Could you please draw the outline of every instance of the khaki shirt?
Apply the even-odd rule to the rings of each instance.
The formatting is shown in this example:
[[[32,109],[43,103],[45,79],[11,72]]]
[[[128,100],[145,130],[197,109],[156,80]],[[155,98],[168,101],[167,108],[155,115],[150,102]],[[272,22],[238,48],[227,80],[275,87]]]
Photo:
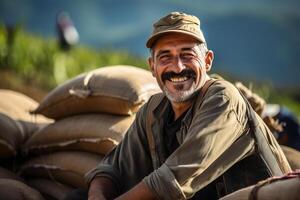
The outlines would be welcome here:
[[[254,151],[254,139],[252,138],[247,125],[246,105],[238,90],[233,85],[226,81],[220,80],[209,87],[202,104],[198,107],[194,104],[182,121],[181,129],[176,134],[179,146],[168,158],[163,146],[161,134],[164,126],[162,117],[169,101],[165,97],[153,111],[154,120],[152,127],[156,150],[156,155],[160,165],[157,169],[153,169],[146,133],[146,119],[148,102],[143,106],[137,114],[136,119],[131,126],[121,143],[109,153],[97,167],[88,173],[87,178],[88,183],[96,176],[104,176],[110,178],[115,184],[120,193],[125,192],[141,181],[142,181],[156,194],[159,199],[187,199],[192,197],[196,192],[210,183],[222,174],[233,165]],[[281,164],[286,165],[282,172],[288,172],[290,169],[285,157],[275,139],[270,132],[266,131],[265,136],[270,144],[272,150]],[[264,123],[260,119],[262,128],[266,129]]]

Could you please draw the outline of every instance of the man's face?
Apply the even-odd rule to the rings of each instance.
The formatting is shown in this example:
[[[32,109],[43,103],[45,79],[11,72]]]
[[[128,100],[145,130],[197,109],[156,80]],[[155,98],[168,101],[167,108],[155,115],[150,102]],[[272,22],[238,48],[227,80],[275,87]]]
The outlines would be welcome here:
[[[177,103],[189,101],[193,97],[197,90],[201,88],[205,82],[207,77],[206,72],[210,70],[211,65],[213,58],[213,54],[211,51],[205,52],[204,48],[199,48],[199,42],[193,38],[183,34],[171,33],[160,37],[152,49],[152,56],[149,60],[149,62],[153,76],[157,79],[159,85],[170,101]]]

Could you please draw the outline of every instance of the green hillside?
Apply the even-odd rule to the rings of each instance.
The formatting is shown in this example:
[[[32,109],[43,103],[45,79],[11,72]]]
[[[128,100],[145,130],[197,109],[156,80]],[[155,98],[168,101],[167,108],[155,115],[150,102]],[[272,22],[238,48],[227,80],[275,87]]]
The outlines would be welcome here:
[[[15,72],[29,84],[36,84],[41,87],[46,89],[50,89],[70,78],[81,73],[103,66],[110,65],[115,65],[119,64],[130,65],[146,68],[146,64],[145,59],[134,56],[125,51],[119,51],[107,49],[103,50],[97,50],[82,46],[77,46],[68,51],[61,51],[55,39],[44,39],[38,36],[30,34],[21,30],[20,28],[16,29],[13,34],[9,34],[3,26],[0,26],[0,70],[7,70]]]

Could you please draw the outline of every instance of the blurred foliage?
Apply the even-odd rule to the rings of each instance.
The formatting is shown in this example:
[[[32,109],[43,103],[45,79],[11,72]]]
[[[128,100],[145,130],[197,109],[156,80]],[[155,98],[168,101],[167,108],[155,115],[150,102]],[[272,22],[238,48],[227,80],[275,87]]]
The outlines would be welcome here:
[[[288,107],[290,111],[291,111],[297,115],[300,121],[300,110],[299,95],[299,91],[284,89],[274,88],[274,86],[270,83],[265,83],[263,84],[259,84],[254,86],[250,86],[253,90],[255,92],[259,95],[264,98],[267,103],[276,104],[277,104]]]
[[[21,27],[10,28],[0,25],[0,70],[10,70],[17,73],[21,77],[25,78],[27,83],[36,84],[45,89],[50,89],[70,78],[82,73],[102,66],[122,64],[123,65],[131,65],[146,68],[146,60],[130,54],[124,51],[108,50],[97,50],[82,46],[76,46],[68,51],[61,51],[58,44],[55,39],[45,39],[35,35],[23,31]]]
[[[102,66],[123,64],[124,65],[131,65],[144,68],[147,68],[146,59],[132,55],[124,51],[118,51],[111,49],[97,50],[82,46],[76,46],[67,52],[60,50],[58,43],[55,39],[45,39],[27,32],[23,31],[21,27],[17,27],[13,29],[0,25],[0,68],[2,75],[2,79],[11,79],[12,83],[8,85],[18,89],[15,85],[32,85],[45,90],[49,91],[61,83],[79,74]],[[274,88],[270,83],[254,83],[242,81],[251,89],[266,100],[267,103],[277,103],[286,106],[300,117],[299,92],[289,92]],[[224,73],[220,73],[227,79],[233,81],[237,80]],[[10,74],[14,74],[15,78],[9,78]],[[26,92],[27,87],[19,89]],[[8,71],[13,73],[6,73]]]

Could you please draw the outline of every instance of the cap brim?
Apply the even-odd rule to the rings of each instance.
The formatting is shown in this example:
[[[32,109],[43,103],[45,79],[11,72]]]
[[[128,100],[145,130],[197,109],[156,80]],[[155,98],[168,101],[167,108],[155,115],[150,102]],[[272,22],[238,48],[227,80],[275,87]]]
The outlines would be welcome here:
[[[170,33],[180,33],[188,35],[194,38],[200,42],[203,43],[205,43],[205,40],[203,35],[201,32],[201,35],[197,35],[187,31],[183,30],[166,30],[161,32],[160,32],[153,35],[151,35],[146,44],[147,49],[148,48],[152,48],[152,47],[157,40],[158,40],[158,38],[165,34]]]

